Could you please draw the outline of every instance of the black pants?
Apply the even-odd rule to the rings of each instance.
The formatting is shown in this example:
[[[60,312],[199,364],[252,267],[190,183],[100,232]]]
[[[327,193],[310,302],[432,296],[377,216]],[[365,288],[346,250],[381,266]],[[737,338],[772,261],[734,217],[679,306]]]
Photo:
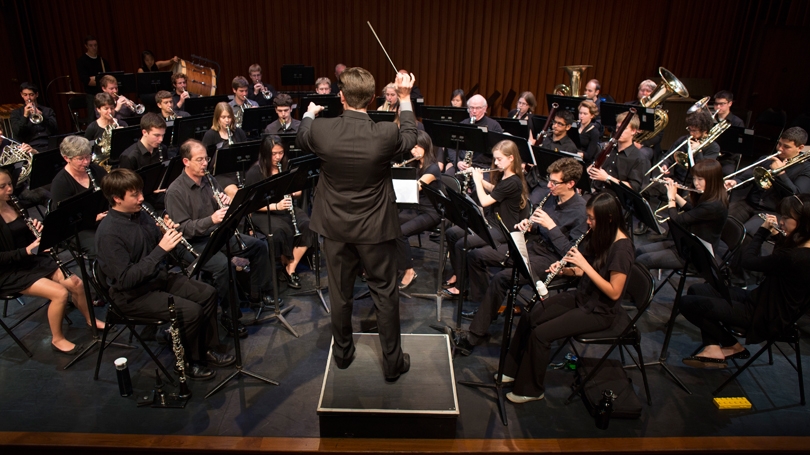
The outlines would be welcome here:
[[[464,234],[464,230],[456,225],[447,230],[445,234],[449,251],[450,259],[454,272],[457,277],[460,275],[462,258],[465,243]],[[471,234],[467,236],[467,243],[468,255],[471,250],[488,246],[487,242],[479,236]],[[497,246],[505,241],[499,229],[492,227],[489,231]]]
[[[703,345],[718,345],[722,347],[729,347],[735,345],[738,341],[723,325],[745,329],[749,328],[753,319],[753,306],[746,299],[750,292],[740,288],[730,288],[732,302],[730,305],[711,285],[703,283],[691,286],[688,290],[688,294],[681,299],[680,310],[687,319],[701,330]]]
[[[515,378],[513,393],[520,396],[537,397],[544,393],[544,379],[550,360],[550,346],[552,341],[579,334],[608,329],[611,325],[615,316],[593,313],[588,313],[577,307],[574,292],[566,292],[554,296],[536,304],[530,313],[521,317],[512,340],[505,367],[505,374]]]
[[[296,224],[301,235],[295,237],[295,229],[289,212],[285,211],[271,211],[269,223],[266,212],[253,213],[251,217],[255,228],[260,232],[266,235],[272,228],[272,232],[275,251],[276,255],[282,255],[288,258],[293,258],[293,250],[295,247],[304,246],[308,248],[315,246],[315,236],[309,228],[310,222],[310,218],[304,211],[295,206]]]
[[[506,267],[511,265],[511,258],[507,258],[508,245],[502,244],[495,249],[489,246],[485,246],[468,251],[467,258],[468,281],[470,284],[470,295],[469,300],[475,302],[481,302],[490,284],[490,267]]]
[[[133,300],[119,303],[119,307],[127,316],[154,318],[169,320],[168,299],[170,295],[174,296],[175,308],[182,328],[181,332],[185,353],[186,361],[199,360],[208,349],[212,349],[219,344],[216,319],[216,306],[217,294],[214,288],[204,283],[189,279],[185,275],[169,273],[165,291],[153,291]]]
[[[404,209],[399,212],[399,220],[403,236],[398,239],[397,244],[397,266],[398,270],[402,271],[413,268],[412,261],[412,253],[408,237],[433,228],[439,224],[440,218],[438,214],[432,210],[426,210]]]
[[[396,264],[396,240],[394,239],[377,244],[350,244],[324,237],[323,246],[327,266],[332,312],[333,355],[339,367],[349,362],[355,352],[352,334],[352,319],[354,284],[362,261],[367,275],[367,284],[375,306],[379,336],[383,357],[383,372],[386,377],[397,377],[403,365],[403,357],[400,334],[399,297]]]

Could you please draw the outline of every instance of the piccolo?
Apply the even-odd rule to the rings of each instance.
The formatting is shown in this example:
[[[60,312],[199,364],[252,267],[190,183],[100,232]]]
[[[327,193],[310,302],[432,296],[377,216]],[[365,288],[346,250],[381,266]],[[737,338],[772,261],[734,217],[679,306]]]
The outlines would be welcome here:
[[[775,224],[773,223],[769,223],[771,228],[777,231],[777,233],[781,234],[783,236],[787,236],[786,232]],[[758,216],[762,219],[766,221],[768,221],[767,215],[764,213],[759,213]]]

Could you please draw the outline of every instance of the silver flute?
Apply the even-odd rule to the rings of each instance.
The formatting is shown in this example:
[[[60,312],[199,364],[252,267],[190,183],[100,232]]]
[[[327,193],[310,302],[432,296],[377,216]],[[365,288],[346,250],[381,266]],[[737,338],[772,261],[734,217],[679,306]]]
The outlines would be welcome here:
[[[178,319],[175,307],[173,295],[170,295],[168,300],[169,314],[171,324],[169,329],[169,333],[171,337],[173,354],[175,353],[177,370],[179,374],[179,384],[178,398],[189,399],[192,394],[188,386],[185,371],[185,357],[184,348],[181,342],[181,337]]]
[[[556,276],[557,274],[561,272],[567,263],[564,258],[560,261],[560,265],[556,270],[549,273],[545,281],[545,282],[536,281],[536,286],[538,293],[542,300],[546,298],[549,292],[547,287]],[[590,227],[574,244],[570,250],[577,248],[586,235],[590,232]]]
[[[773,223],[769,223],[772,229],[776,230],[779,234],[783,236],[787,236],[786,232],[777,225]],[[767,216],[765,213],[759,213],[758,216],[762,219],[766,221],[768,221]]]
[[[297,221],[293,205],[292,204],[292,196],[288,194],[284,196],[284,199],[289,199],[291,204],[290,208],[288,209],[291,217],[295,233],[294,232],[294,237],[300,236],[302,234],[299,230],[297,225]],[[282,171],[282,165],[280,161],[276,165],[280,174]]]
[[[97,183],[91,168],[88,165],[85,169],[85,170],[89,177],[92,186],[93,192],[96,192],[100,190],[100,188]]]
[[[183,246],[195,259],[193,261],[184,271],[187,276],[190,276],[193,271],[199,257],[199,253],[196,252],[193,247],[185,238],[181,236],[179,244]],[[156,224],[161,230],[164,233],[172,229],[168,226],[164,220],[146,206],[141,204],[141,209],[154,220]]]
[[[218,206],[220,210],[221,209],[226,207],[222,200],[222,194],[216,187],[214,179],[206,169],[205,175],[212,189],[214,199]],[[237,228],[235,231],[235,235],[241,249],[246,251],[247,247],[242,238]]]
[[[33,219],[29,217],[22,207],[17,197],[12,195],[9,198],[8,204],[23,218],[28,228],[37,239],[41,239],[42,234],[36,227]],[[48,249],[48,253],[53,259],[63,274],[66,279],[73,275],[61,261],[56,253],[52,249]]]

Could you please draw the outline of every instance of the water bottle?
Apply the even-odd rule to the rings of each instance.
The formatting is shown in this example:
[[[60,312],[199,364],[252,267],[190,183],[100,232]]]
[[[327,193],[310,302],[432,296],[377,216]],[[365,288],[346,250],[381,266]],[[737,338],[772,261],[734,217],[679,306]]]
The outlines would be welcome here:
[[[116,369],[119,388],[119,391],[122,397],[127,397],[132,395],[133,391],[130,374],[129,372],[126,358],[122,357],[115,360],[114,362]]]
[[[567,353],[565,357],[566,362],[565,363],[564,369],[571,370],[576,370],[578,361],[578,357],[575,355],[571,353]]]
[[[597,408],[597,412],[595,418],[597,428],[604,430],[608,428],[609,423],[613,408],[613,401],[615,397],[610,389],[603,390],[603,396]]]

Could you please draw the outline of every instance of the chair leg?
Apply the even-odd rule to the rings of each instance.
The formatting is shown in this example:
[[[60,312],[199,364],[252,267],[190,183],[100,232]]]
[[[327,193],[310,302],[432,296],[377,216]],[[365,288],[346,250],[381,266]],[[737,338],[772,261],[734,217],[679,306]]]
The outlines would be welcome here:
[[[105,327],[102,333],[101,343],[99,347],[96,366],[94,374],[94,380],[98,380],[100,367],[102,359],[103,353],[106,347],[106,339],[109,332],[110,328],[114,324],[105,324]]]
[[[164,375],[171,384],[173,386],[178,386],[174,379],[170,374],[162,363],[144,341],[140,336],[135,329],[133,325],[128,325],[131,334],[133,334],[158,367],[160,368]]]
[[[620,348],[619,351],[620,355],[620,359],[623,366],[625,363],[625,361],[624,350]]]
[[[796,343],[795,347],[796,359],[796,367],[798,375],[800,396],[800,402],[803,406],[806,404],[804,387],[802,366],[801,359],[800,344],[801,340],[800,338],[800,334],[796,328]]]
[[[658,287],[654,290],[653,296],[657,295],[658,292],[663,288],[666,283],[668,283],[670,278],[674,275],[676,271],[674,269],[663,281],[659,281]]]
[[[5,300],[4,303],[3,313],[2,317],[7,317],[7,314],[8,300]]]
[[[2,327],[22,350],[24,351],[29,358],[33,357],[32,353],[31,353],[7,325],[0,319],[0,327]]]
[[[741,367],[737,369],[734,374],[725,381],[716,389],[712,393],[712,395],[716,395],[724,389],[728,384],[734,380],[744,371],[757,359],[766,351],[770,349],[770,348],[774,341],[768,341],[765,347],[761,349],[755,354]]]
[[[642,376],[647,398],[648,405],[652,405],[650,388],[649,388],[647,376],[642,354],[641,347],[639,343],[634,343],[634,347],[637,353],[639,361],[640,369]]]

